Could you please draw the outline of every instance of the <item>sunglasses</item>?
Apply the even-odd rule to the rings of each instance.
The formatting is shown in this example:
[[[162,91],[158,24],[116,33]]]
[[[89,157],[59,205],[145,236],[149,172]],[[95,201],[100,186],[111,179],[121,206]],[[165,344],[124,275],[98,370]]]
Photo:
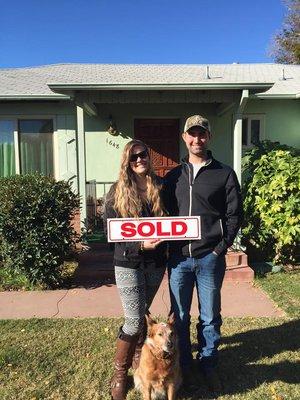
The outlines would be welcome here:
[[[148,153],[147,150],[145,150],[139,153],[133,154],[132,154],[129,159],[130,162],[135,162],[139,159],[138,158],[142,159],[146,159],[148,157]]]

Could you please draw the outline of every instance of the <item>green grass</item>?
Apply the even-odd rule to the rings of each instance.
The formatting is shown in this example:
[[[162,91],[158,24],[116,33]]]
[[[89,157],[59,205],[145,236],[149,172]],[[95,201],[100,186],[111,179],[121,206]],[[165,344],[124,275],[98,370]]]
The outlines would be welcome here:
[[[121,320],[117,319],[99,318],[95,319],[41,319],[0,321],[0,400],[54,399],[59,400],[109,400],[109,380],[111,375],[116,333]],[[286,318],[282,319],[256,318],[232,318],[224,320],[223,331],[223,342],[220,349],[220,372],[225,388],[225,394],[220,399],[258,400],[300,399],[300,389],[299,385],[300,369],[297,365],[300,332],[298,320]],[[186,400],[208,398],[201,377],[195,375],[194,379],[199,383],[199,389],[193,393],[182,393],[180,398]],[[127,400],[137,400],[141,398],[131,387]],[[195,322],[193,322],[191,331],[195,332]]]
[[[256,282],[263,290],[267,292],[274,301],[279,306],[291,316],[295,318],[300,318],[300,270],[297,270],[292,272],[267,273],[263,278],[257,278]]]
[[[1,264],[0,265],[0,291],[11,290],[34,290],[35,286],[31,283],[24,273],[20,272],[22,271],[13,270],[6,268]]]
[[[109,388],[116,333],[121,323],[121,319],[110,319],[43,319],[0,321],[0,400],[37,400],[41,399],[68,400],[106,400],[110,399]],[[300,311],[299,303],[300,293],[300,274],[296,272],[268,274],[263,278],[258,278],[255,283],[262,287],[278,305],[286,311],[289,317],[277,319],[267,318],[226,318],[222,329],[223,337],[220,349],[220,374],[226,390],[219,400],[300,400],[300,368],[299,363]],[[196,373],[193,378],[199,388],[192,393],[182,392],[179,399],[185,400],[206,399],[211,398],[206,391],[202,377]],[[128,400],[139,400],[140,396],[131,387],[128,394]],[[195,334],[195,320],[191,331]]]
[[[48,288],[45,284],[39,283],[35,283],[31,282],[25,272],[4,267],[1,263],[0,265],[0,291],[26,291],[43,290]],[[61,287],[65,287],[70,285],[72,277],[79,263],[75,261],[64,261],[61,272]]]

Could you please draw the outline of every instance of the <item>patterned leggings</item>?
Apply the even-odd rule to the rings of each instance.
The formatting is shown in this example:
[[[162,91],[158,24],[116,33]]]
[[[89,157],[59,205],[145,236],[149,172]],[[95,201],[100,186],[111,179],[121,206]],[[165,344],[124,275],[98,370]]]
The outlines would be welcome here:
[[[143,329],[144,317],[150,306],[163,278],[165,268],[141,267],[137,269],[132,269],[115,266],[115,275],[117,287],[118,288],[122,304],[125,318],[125,322],[122,328],[123,332],[129,335],[136,335]]]

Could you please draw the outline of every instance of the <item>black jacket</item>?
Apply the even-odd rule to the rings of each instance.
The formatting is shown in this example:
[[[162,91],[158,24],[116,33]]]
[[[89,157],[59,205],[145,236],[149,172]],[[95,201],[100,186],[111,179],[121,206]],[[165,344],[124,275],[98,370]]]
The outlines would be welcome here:
[[[227,250],[232,244],[241,224],[242,214],[242,208],[240,188],[236,175],[233,169],[212,158],[211,162],[207,165],[201,168],[193,181],[193,166],[188,162],[188,158],[185,158],[180,165],[171,170],[165,177],[164,182],[163,197],[166,209],[171,216],[186,216],[193,215],[200,216],[201,224],[201,240],[191,241],[169,241],[170,254],[174,253],[189,257],[199,257],[208,253],[214,251],[218,254],[225,254]]]
[[[132,242],[134,241],[127,242],[121,241],[123,242],[115,242],[114,251],[114,265],[116,266],[132,268],[139,268],[142,264],[145,266],[165,267],[167,258],[166,253],[166,249],[167,245],[166,242],[162,243],[154,250],[150,250],[140,251],[140,242]],[[115,185],[113,185],[107,196],[104,209],[104,230],[107,234],[107,218],[120,218],[113,206],[114,198]],[[141,217],[152,217],[151,211],[149,207],[145,206],[143,209]]]

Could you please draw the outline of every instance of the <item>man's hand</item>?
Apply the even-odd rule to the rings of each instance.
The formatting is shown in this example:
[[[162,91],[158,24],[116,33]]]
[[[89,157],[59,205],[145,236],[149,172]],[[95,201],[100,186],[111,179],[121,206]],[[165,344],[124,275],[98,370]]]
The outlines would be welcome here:
[[[143,242],[143,249],[146,250],[153,250],[163,241],[160,239],[150,239]]]

